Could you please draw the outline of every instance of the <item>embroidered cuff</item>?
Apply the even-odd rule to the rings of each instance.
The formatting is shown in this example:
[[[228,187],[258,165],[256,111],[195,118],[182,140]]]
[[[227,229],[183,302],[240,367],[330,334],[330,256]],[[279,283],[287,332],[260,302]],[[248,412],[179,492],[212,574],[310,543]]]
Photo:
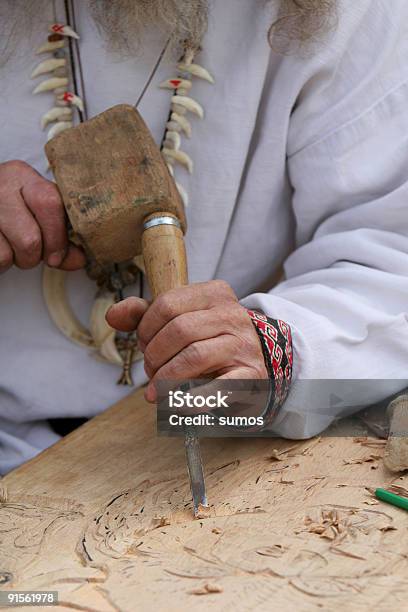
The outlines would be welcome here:
[[[274,417],[280,407],[284,402],[288,394],[291,382],[293,362],[292,341],[291,329],[289,325],[281,320],[274,320],[261,313],[251,310],[247,310],[260,340],[267,370],[271,381],[272,387],[269,403],[265,411],[265,422],[270,422]]]

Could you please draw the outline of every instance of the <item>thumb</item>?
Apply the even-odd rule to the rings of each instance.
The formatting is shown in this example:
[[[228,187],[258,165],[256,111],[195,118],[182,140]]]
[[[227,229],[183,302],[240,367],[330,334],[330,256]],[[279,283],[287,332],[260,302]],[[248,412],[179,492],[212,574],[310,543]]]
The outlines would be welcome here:
[[[106,319],[109,325],[115,329],[126,332],[133,331],[137,328],[141,319],[149,306],[149,304],[145,299],[134,297],[130,297],[112,306],[108,311],[106,315]]]
[[[73,244],[69,243],[64,259],[59,267],[64,270],[71,271],[78,270],[82,268],[86,265],[86,258],[83,250],[79,247]]]

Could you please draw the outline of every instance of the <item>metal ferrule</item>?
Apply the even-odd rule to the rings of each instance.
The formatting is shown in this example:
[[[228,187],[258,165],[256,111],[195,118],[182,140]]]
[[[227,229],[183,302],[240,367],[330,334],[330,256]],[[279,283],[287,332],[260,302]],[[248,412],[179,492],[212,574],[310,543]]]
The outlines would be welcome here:
[[[150,228],[162,225],[173,225],[180,229],[181,229],[181,225],[177,218],[170,216],[159,216],[151,219],[143,223],[143,230],[146,230]]]

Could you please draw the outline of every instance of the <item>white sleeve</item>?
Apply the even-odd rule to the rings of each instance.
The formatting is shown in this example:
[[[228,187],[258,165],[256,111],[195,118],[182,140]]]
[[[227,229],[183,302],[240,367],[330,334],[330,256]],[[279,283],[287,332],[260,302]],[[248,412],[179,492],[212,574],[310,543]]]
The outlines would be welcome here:
[[[293,191],[293,208],[297,226],[296,249],[285,263],[285,280],[268,294],[254,294],[242,301],[247,308],[260,308],[270,317],[282,319],[291,325],[294,351],[294,374],[290,393],[274,426],[276,432],[287,437],[300,438],[314,435],[329,425],[335,417],[383,399],[408,386],[408,36],[404,25],[408,22],[408,2],[373,0],[362,14],[341,56],[318,68],[313,78],[309,78],[292,118],[288,141],[288,169]],[[350,382],[339,387],[340,401],[332,401],[334,387],[305,382],[324,379],[360,379],[360,384]]]

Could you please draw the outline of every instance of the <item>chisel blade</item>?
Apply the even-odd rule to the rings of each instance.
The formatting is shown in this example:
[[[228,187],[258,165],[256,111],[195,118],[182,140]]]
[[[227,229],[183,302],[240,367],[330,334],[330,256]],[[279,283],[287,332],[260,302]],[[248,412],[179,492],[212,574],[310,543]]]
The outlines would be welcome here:
[[[200,447],[199,439],[195,436],[193,431],[186,430],[185,444],[187,464],[193,501],[195,517],[202,508],[207,508],[208,506],[202,461]]]

